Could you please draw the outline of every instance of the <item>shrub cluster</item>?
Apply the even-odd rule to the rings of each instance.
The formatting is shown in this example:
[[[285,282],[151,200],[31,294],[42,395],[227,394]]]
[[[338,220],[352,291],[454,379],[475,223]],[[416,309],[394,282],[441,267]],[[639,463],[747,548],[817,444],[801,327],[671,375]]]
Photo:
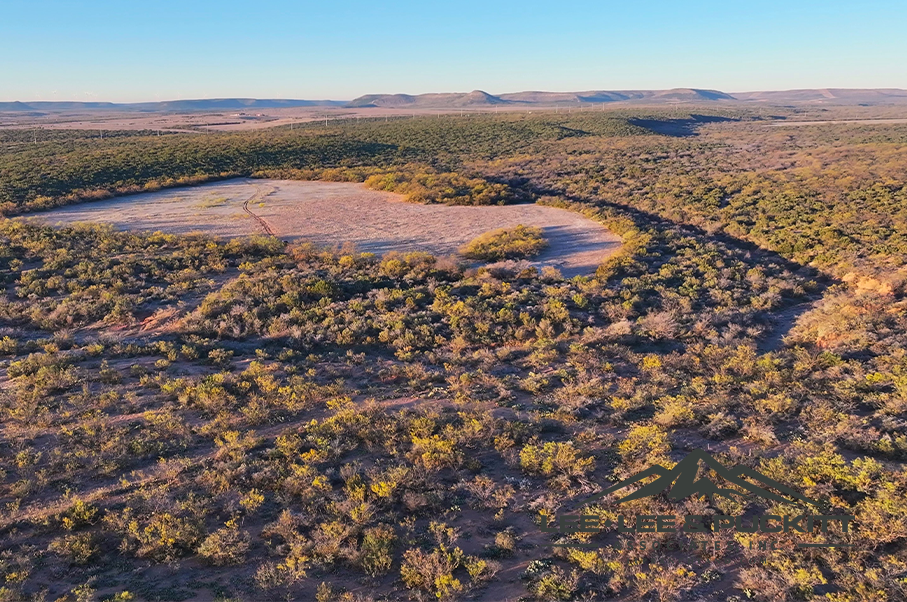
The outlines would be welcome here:
[[[525,259],[534,257],[543,251],[548,245],[541,228],[533,226],[526,226],[521,224],[511,228],[503,228],[488,232],[479,236],[463,247],[460,252],[466,257],[471,259],[490,262],[511,259]]]

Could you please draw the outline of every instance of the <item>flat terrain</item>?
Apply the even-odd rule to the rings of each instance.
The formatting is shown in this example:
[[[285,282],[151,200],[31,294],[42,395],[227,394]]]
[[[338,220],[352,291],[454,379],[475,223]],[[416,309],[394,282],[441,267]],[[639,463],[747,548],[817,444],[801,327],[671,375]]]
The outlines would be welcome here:
[[[773,127],[798,126],[819,125],[842,124],[857,124],[864,125],[887,124],[902,124],[907,123],[907,118],[893,118],[889,119],[863,119],[831,120],[801,121],[783,121],[770,124]]]
[[[567,276],[592,273],[601,262],[619,247],[621,239],[597,223],[570,211],[537,205],[475,206],[424,205],[405,202],[396,194],[371,190],[360,184],[307,181],[236,179],[202,186],[134,195],[56,209],[33,217],[55,225],[82,222],[110,222],[116,229],[178,233],[201,231],[228,238],[258,233],[274,235],[284,240],[306,240],[322,245],[355,244],[359,250],[381,254],[391,251],[424,250],[440,256],[454,254],[464,244],[486,231],[523,224],[542,227],[551,246],[532,264],[557,267]]]
[[[237,132],[325,121],[329,123],[353,119],[402,119],[416,117],[439,117],[443,115],[462,115],[488,113],[510,113],[555,112],[555,105],[550,106],[504,107],[494,105],[490,106],[445,108],[441,107],[370,107],[352,108],[319,106],[311,107],[271,108],[238,112],[234,111],[152,112],[144,113],[92,110],[42,112],[0,112],[0,130],[9,129],[36,128],[41,139],[40,130],[84,130],[129,131],[144,130],[187,133],[224,132]],[[559,111],[586,112],[601,111],[601,105],[560,106]]]

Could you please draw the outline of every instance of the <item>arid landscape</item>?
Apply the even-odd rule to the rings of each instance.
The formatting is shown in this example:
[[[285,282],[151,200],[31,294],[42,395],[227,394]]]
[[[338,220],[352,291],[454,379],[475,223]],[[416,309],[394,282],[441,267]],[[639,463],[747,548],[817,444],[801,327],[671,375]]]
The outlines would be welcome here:
[[[897,103],[859,107],[869,96],[800,92],[801,105],[770,104],[779,97],[691,99],[687,90],[649,93],[663,104],[567,107],[442,112],[437,95],[420,101],[426,114],[376,105],[410,101],[370,94],[366,107],[261,107],[266,111],[364,111],[354,118],[218,131],[203,112],[144,114],[135,124],[109,120],[103,137],[88,120],[0,130],[0,602],[237,602],[548,601],[895,602],[907,599],[907,133],[907,111]],[[672,488],[622,502],[659,476],[678,477]],[[853,517],[825,530],[800,515]],[[759,517],[794,529],[761,530]],[[586,531],[567,529],[581,515]],[[705,527],[690,531],[686,515]]]
[[[394,2],[15,0],[0,4],[0,602],[907,602],[907,51],[907,1],[784,0],[752,2]]]

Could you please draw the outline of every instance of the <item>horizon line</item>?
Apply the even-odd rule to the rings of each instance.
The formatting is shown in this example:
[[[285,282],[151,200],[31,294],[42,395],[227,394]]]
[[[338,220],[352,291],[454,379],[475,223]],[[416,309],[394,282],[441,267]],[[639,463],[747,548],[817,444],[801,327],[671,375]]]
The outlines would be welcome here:
[[[225,96],[173,98],[162,100],[135,100],[125,101],[64,99],[0,100],[0,103],[85,103],[121,105],[152,104],[179,102],[234,100],[299,102],[350,102],[364,96],[389,96],[393,95],[412,96],[420,96],[434,94],[468,94],[474,92],[480,92],[494,96],[529,93],[566,94],[588,92],[644,92],[686,90],[696,90],[718,92],[730,95],[742,94],[795,92],[808,91],[898,91],[907,92],[907,88],[891,87],[839,87],[831,86],[773,89],[757,89],[726,92],[718,88],[687,86],[676,86],[667,88],[594,88],[579,90],[560,90],[528,89],[511,92],[502,92],[492,93],[478,88],[468,91],[451,91],[412,93],[406,92],[367,92],[351,99],[333,98],[278,97],[268,96]]]

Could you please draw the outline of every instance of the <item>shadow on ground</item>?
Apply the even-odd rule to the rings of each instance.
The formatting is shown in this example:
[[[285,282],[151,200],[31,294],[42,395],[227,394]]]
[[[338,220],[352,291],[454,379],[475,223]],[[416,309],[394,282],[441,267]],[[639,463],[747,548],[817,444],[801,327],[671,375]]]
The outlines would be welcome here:
[[[632,218],[637,224],[661,230],[671,230],[720,245],[736,258],[753,268],[772,263],[815,283],[815,288],[810,295],[786,299],[780,307],[762,313],[759,320],[766,329],[756,342],[758,352],[763,353],[783,348],[785,338],[794,327],[800,316],[814,308],[827,289],[840,281],[815,268],[795,262],[773,251],[759,246],[754,243],[721,232],[711,233],[697,226],[673,222],[656,215],[623,204],[588,198],[577,195],[565,194],[564,191],[530,182],[527,187],[531,193],[540,196],[556,196],[572,202],[592,207],[609,207],[617,210]]]
[[[737,121],[737,119],[726,117],[693,114],[690,118],[680,119],[632,119],[628,121],[633,125],[639,126],[658,134],[677,137],[682,137],[695,136],[699,127],[704,124],[733,121]]]

